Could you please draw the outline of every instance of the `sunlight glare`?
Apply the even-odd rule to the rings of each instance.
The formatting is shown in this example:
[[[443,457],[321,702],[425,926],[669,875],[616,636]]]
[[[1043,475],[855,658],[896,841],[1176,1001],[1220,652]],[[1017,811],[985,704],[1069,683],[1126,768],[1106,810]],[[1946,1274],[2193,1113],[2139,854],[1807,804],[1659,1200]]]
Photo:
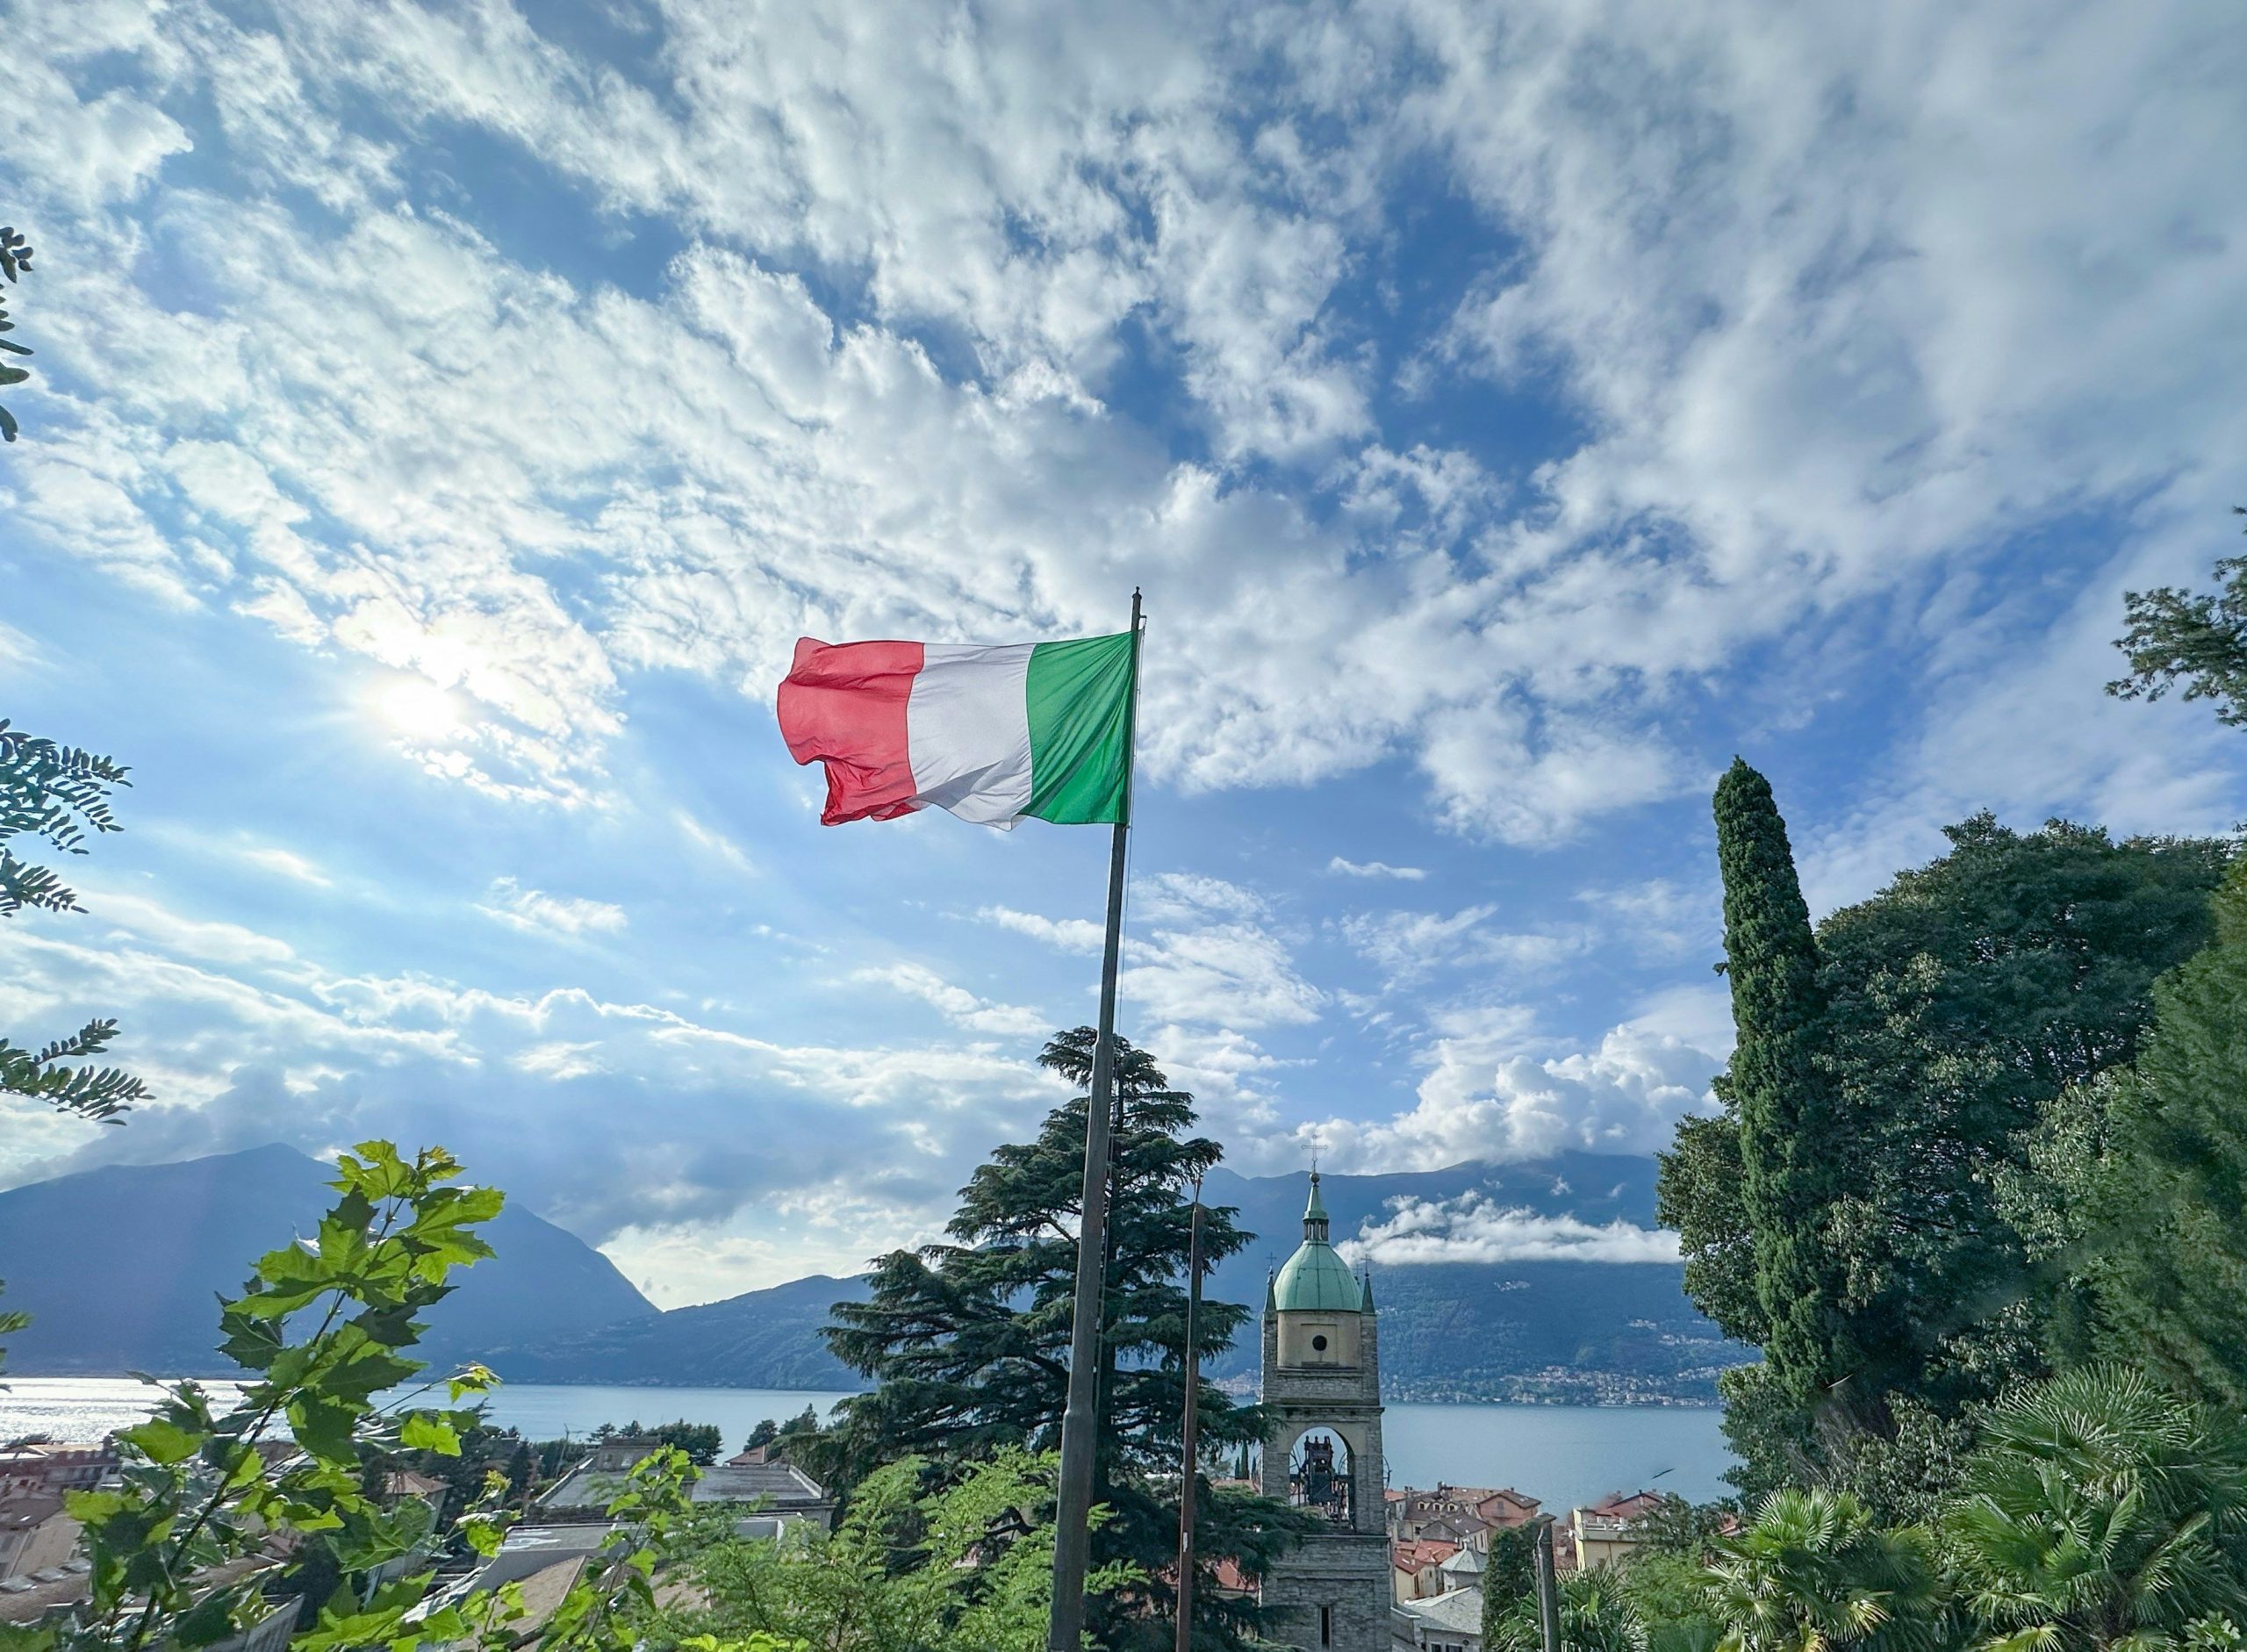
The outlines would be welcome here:
[[[375,707],[383,720],[401,734],[423,737],[439,736],[456,731],[463,722],[463,709],[455,693],[423,678],[415,677],[396,680],[379,690],[375,697]]]

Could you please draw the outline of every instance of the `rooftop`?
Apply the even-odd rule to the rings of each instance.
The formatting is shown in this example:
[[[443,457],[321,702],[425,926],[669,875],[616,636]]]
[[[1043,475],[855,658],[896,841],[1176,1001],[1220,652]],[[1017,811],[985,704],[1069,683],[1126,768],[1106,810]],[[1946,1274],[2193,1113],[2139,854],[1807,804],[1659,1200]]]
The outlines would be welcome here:
[[[1483,1596],[1481,1587],[1469,1585],[1426,1598],[1399,1603],[1394,1610],[1436,1628],[1479,1638],[1482,1630]]]
[[[699,1504],[763,1502],[782,1511],[827,1503],[825,1489],[800,1470],[783,1462],[750,1465],[726,1464],[702,1469],[690,1490],[691,1501]],[[578,1467],[539,1500],[539,1507],[549,1510],[602,1510],[627,1485],[628,1476],[622,1471],[594,1469],[589,1462]]]
[[[1272,1304],[1276,1311],[1363,1311],[1365,1303],[1361,1286],[1333,1249],[1328,1237],[1328,1216],[1319,1193],[1319,1175],[1314,1170],[1303,1221],[1304,1239],[1278,1273],[1273,1287]]]

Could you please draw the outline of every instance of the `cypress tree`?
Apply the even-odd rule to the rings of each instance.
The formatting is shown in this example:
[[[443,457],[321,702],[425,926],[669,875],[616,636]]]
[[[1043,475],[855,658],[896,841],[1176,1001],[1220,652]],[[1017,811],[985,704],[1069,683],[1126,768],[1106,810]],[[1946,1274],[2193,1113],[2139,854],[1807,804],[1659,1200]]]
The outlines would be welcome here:
[[[1716,787],[1713,804],[1724,894],[1725,945],[1737,1043],[1728,1075],[1738,1120],[1741,1199],[1752,1236],[1755,1289],[1764,1323],[1762,1347],[1770,1377],[1791,1402],[1807,1404],[1840,1375],[1828,1328],[1839,1308],[1821,1230],[1837,1174],[1834,1086],[1815,1059],[1825,998],[1818,978],[1818,953],[1784,822],[1765,778],[1737,758]]]

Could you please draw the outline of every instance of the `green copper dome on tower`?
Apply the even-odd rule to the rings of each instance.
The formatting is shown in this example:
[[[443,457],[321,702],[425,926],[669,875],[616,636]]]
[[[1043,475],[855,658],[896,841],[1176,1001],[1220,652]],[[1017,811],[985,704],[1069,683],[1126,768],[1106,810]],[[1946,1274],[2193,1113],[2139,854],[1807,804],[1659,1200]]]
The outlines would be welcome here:
[[[1332,1246],[1329,1239],[1329,1217],[1319,1194],[1319,1175],[1313,1170],[1303,1221],[1303,1242],[1279,1271],[1269,1298],[1275,1311],[1361,1311],[1364,1305],[1361,1286]]]

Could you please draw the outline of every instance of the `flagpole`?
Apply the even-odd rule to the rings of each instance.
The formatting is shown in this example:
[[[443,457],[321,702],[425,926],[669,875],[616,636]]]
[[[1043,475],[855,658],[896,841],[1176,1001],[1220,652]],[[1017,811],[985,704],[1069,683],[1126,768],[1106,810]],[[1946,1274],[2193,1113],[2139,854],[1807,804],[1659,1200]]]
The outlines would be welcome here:
[[[1202,1295],[1203,1210],[1201,1178],[1197,1176],[1194,1190],[1189,1246],[1189,1273],[1183,1356],[1184,1392],[1181,1435],[1182,1468],[1176,1604],[1175,1652],[1192,1652],[1193,1612],[1197,1558],[1194,1546],[1198,1470],[1198,1388],[1199,1374],[1196,1320]]]
[[[1087,1111],[1087,1130],[1066,1401],[1063,1423],[1048,1652],[1079,1652],[1083,1627],[1092,1490],[1098,1427],[1096,1387],[1100,1365],[1116,1010],[1134,753],[1141,622],[1141,595],[1135,587],[1131,607],[1131,698],[1127,712],[1125,786],[1123,810],[1113,828],[1098,1027]]]

